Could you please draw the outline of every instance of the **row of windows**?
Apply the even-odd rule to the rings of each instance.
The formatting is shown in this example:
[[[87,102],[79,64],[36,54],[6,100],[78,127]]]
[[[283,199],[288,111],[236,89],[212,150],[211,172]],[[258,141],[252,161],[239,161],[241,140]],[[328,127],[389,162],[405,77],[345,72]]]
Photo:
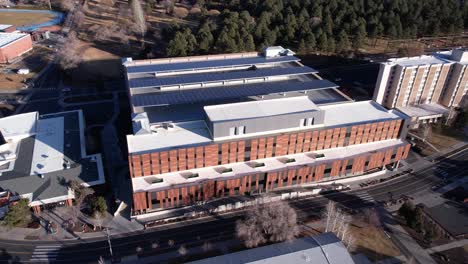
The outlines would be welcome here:
[[[231,127],[229,130],[229,136],[232,136],[243,135],[247,133],[246,131],[246,127],[244,126],[238,126],[234,127]],[[302,118],[304,119],[300,119],[299,126],[300,127],[302,127],[311,126],[315,124],[315,118]]]

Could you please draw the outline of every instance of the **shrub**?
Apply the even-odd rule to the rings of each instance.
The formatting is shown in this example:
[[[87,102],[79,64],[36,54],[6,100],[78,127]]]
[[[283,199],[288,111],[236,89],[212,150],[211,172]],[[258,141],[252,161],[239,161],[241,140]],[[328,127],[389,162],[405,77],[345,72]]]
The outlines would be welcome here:
[[[6,226],[11,227],[25,227],[30,221],[31,217],[31,213],[29,205],[29,200],[23,198],[19,200],[14,204],[9,207],[9,210],[6,215],[3,222]]]
[[[92,201],[91,205],[91,209],[94,216],[95,215],[98,213],[102,215],[103,215],[106,213],[107,209],[107,204],[105,198],[101,196],[98,197]]]

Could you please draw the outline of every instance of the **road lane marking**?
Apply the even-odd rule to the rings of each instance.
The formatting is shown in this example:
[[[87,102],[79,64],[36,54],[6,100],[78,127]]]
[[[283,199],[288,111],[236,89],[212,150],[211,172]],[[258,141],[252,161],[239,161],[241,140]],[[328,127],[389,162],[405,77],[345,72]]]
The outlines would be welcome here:
[[[31,261],[51,261],[56,260],[57,256],[58,256],[58,252],[62,246],[60,245],[40,245],[36,246],[33,252],[31,257]]]

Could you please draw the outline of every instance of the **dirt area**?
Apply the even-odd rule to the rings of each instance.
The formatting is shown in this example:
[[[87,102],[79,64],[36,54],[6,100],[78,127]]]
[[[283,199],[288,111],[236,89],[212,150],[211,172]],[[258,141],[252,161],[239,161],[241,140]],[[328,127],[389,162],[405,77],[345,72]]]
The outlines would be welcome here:
[[[462,46],[466,46],[468,42],[467,38],[463,36],[456,36],[458,37],[422,38],[418,39],[400,40],[374,39],[368,39],[364,45],[360,50],[364,54],[374,55],[375,54],[396,54],[399,48],[418,49],[429,51],[434,50],[451,47]]]
[[[437,148],[439,149],[443,149],[454,145],[461,142],[459,140],[453,137],[448,136],[433,132],[432,136],[429,140],[429,142]]]
[[[51,14],[28,13],[16,12],[2,12],[0,18],[0,24],[6,24],[18,26],[43,23],[53,19],[55,17]]]
[[[447,263],[460,264],[466,264],[468,259],[468,245],[463,246],[465,247],[460,247],[451,249],[433,254],[432,255],[432,256],[437,263],[443,264]]]
[[[457,129],[453,129],[449,127],[440,125],[433,125],[430,133],[428,137],[427,136],[427,141],[439,150],[443,150],[456,144],[462,142],[463,134],[459,131]],[[426,156],[432,155],[437,151],[426,144],[418,140],[417,145],[421,155]],[[415,134],[421,136],[423,132],[417,131],[411,131]]]
[[[20,89],[25,87],[25,82],[35,74],[20,75],[16,74],[8,74],[0,73],[0,90],[15,90]]]
[[[391,257],[395,257],[401,255],[401,253],[391,240],[391,239],[386,236],[382,229],[381,229],[358,222],[354,222],[351,226],[351,234],[355,237],[356,241],[354,248],[353,253],[361,253],[365,255],[373,262]]]
[[[33,50],[25,54],[21,60],[15,63],[8,65],[3,65],[0,69],[0,90],[15,90],[25,88],[26,82],[33,77],[44,68],[50,59],[52,51],[51,49],[39,46],[35,46]],[[16,73],[16,70],[26,68],[30,70],[30,73],[25,75],[20,75]]]
[[[93,77],[101,76],[105,79],[110,79],[117,78],[120,73],[120,57],[105,51],[95,48],[85,42],[82,47],[83,51],[83,61],[79,69],[80,73],[89,76],[95,76]]]

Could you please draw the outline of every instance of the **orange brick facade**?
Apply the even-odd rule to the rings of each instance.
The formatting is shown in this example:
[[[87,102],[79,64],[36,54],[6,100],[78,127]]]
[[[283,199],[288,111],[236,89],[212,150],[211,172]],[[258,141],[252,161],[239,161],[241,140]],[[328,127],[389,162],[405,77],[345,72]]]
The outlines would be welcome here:
[[[398,138],[402,125],[402,120],[386,121],[356,125],[348,127],[329,128],[287,133],[272,136],[243,139],[236,141],[219,143],[202,146],[163,151],[159,152],[133,155],[129,156],[130,173],[132,178],[193,169],[246,161],[347,146]],[[410,144],[347,158],[314,164],[313,166],[287,167],[284,170],[250,175],[238,175],[229,179],[206,181],[190,186],[184,186],[153,192],[134,193],[134,213],[141,213],[145,211],[187,205],[197,201],[203,201],[218,197],[241,195],[252,192],[265,192],[281,187],[336,178],[358,174],[384,166],[405,158],[408,155]]]
[[[0,63],[9,63],[19,56],[32,49],[32,40],[30,36],[29,35],[27,36],[22,38],[14,42],[9,44],[2,47],[0,47]]]
[[[226,180],[215,180],[201,183],[190,186],[183,186],[161,191],[133,193],[134,205],[134,212],[140,213],[151,210],[181,206],[190,205],[198,201],[205,201],[213,198],[242,195],[253,192],[267,192],[276,188],[320,181],[324,179],[330,180],[355,174],[359,174],[379,168],[397,161],[406,158],[411,145],[407,144],[402,146],[380,150],[380,151],[352,157],[348,159],[336,160],[325,163],[318,163],[311,166],[300,166],[285,168],[284,170],[240,176]]]
[[[360,144],[396,138],[398,137],[402,122],[402,120],[393,120],[374,123],[357,125],[349,127],[334,128],[310,131],[297,132],[273,136],[256,138],[208,145],[204,146],[186,148],[143,154],[134,154],[129,156],[129,160],[130,174],[132,178],[193,169],[247,161],[286,155]]]

